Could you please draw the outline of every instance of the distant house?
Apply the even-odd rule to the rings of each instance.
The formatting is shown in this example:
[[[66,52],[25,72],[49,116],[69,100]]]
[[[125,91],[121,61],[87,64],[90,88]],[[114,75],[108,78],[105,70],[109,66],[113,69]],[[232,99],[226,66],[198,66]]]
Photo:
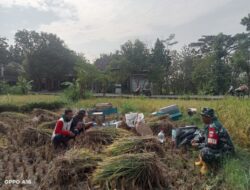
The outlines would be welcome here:
[[[12,85],[16,84],[16,83],[18,79],[18,77],[17,76],[9,75],[7,74],[6,76],[5,71],[3,64],[0,69],[0,81],[4,81],[10,84],[14,84]]]
[[[132,74],[130,78],[130,91],[131,93],[135,92],[139,87],[142,91],[144,89],[148,89],[150,88],[150,84],[147,76],[145,73],[140,73],[136,74]]]

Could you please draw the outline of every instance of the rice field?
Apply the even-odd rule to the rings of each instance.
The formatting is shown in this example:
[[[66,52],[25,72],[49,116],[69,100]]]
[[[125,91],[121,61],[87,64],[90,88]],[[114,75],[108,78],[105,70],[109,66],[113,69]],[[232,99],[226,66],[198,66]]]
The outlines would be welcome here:
[[[26,176],[34,183],[26,189],[57,189],[66,185],[71,189],[79,189],[83,188],[90,189],[127,189],[132,187],[136,189],[152,189],[156,187],[164,189],[213,189],[246,190],[250,189],[250,166],[249,162],[250,152],[250,99],[244,99],[228,98],[220,100],[189,100],[149,99],[141,97],[132,99],[112,98],[92,98],[73,103],[69,101],[65,107],[78,108],[92,108],[96,103],[109,102],[118,108],[120,115],[129,112],[144,112],[147,122],[149,114],[163,107],[174,104],[178,105],[183,115],[181,122],[188,124],[193,123],[201,127],[202,125],[199,114],[192,118],[188,117],[186,113],[187,108],[194,107],[199,111],[204,107],[214,108],[219,119],[228,130],[237,149],[236,157],[225,161],[218,172],[204,177],[199,176],[199,170],[192,165],[197,158],[197,150],[184,153],[172,150],[170,145],[161,146],[155,138],[142,138],[122,129],[95,129],[87,131],[85,135],[79,137],[73,142],[72,149],[63,154],[58,154],[52,151],[49,137],[55,122],[55,118],[62,110],[56,112],[45,111],[37,109],[30,113],[14,113],[8,112],[0,113],[0,122],[4,122],[1,128],[9,132],[0,136],[0,167],[3,171],[0,176],[5,179],[17,178],[21,176]],[[34,102],[47,102],[62,101],[61,96],[45,95],[11,96],[0,96],[0,104],[21,105]],[[47,117],[39,123],[32,123],[32,117],[41,114]],[[36,133],[44,139],[29,138],[30,133]],[[24,187],[19,185],[10,189],[20,189]],[[9,189],[9,186],[3,186],[3,189]]]
[[[134,112],[143,112],[146,116],[162,107],[174,104],[178,105],[183,113],[185,113],[187,108],[191,107],[195,107],[200,111],[204,107],[209,107],[214,108],[219,119],[221,121],[225,128],[227,128],[231,135],[235,143],[246,148],[250,148],[250,99],[246,99],[228,98],[220,100],[181,100],[159,99],[149,99],[142,97],[137,98],[126,99],[118,98],[92,98],[80,101],[76,103],[68,103],[67,107],[78,108],[89,108],[93,107],[96,103],[105,102],[109,102],[118,108],[118,111],[123,114],[131,111]],[[24,96],[14,95],[5,95],[0,97],[0,105],[5,104],[22,105],[27,103],[38,102],[51,102],[55,101],[62,100],[61,96],[49,95],[28,95]]]

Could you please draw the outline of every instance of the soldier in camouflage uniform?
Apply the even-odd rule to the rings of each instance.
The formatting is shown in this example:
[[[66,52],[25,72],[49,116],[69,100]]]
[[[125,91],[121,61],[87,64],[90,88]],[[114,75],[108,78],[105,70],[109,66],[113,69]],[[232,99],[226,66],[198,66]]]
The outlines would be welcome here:
[[[227,155],[234,153],[234,146],[229,135],[227,131],[218,120],[214,113],[214,110],[210,108],[203,108],[202,113],[201,111],[202,119],[205,125],[202,137],[198,140],[194,140],[193,139],[192,144],[194,147],[198,147],[200,150],[200,160],[194,164],[201,167],[201,173],[204,174],[208,172],[208,169],[207,164],[211,164],[212,162],[217,161],[224,156]]]

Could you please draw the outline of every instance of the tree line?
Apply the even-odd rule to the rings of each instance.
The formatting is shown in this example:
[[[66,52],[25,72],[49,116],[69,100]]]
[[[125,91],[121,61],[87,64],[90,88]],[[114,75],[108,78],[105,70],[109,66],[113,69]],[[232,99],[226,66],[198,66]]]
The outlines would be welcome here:
[[[226,93],[230,85],[236,87],[244,83],[250,87],[250,13],[246,17],[242,18],[240,23],[247,28],[245,32],[232,35],[228,35],[221,33],[217,35],[204,35],[195,42],[188,44],[178,51],[174,49],[176,42],[175,35],[171,34],[167,39],[157,39],[154,44],[153,48],[148,48],[148,45],[138,39],[134,41],[128,41],[121,45],[120,49],[114,52],[107,54],[103,54],[92,63],[85,58],[83,54],[78,54],[68,48],[64,41],[54,34],[33,31],[23,30],[16,32],[13,45],[9,45],[6,38],[0,36],[0,71],[1,83],[22,80],[32,81],[32,89],[37,91],[46,90],[58,90],[62,88],[66,81],[71,81],[71,88],[77,90],[81,95],[87,90],[95,92],[114,92],[114,84],[121,84],[123,93],[130,93],[129,80],[132,75],[143,73],[153,86],[153,90],[155,94],[210,94],[217,95]]]

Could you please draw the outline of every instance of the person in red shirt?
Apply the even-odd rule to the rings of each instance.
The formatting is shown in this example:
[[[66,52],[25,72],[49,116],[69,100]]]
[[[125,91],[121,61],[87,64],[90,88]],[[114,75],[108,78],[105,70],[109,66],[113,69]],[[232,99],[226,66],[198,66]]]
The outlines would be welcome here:
[[[66,109],[64,112],[64,114],[57,122],[54,130],[52,136],[52,142],[55,148],[56,148],[61,145],[63,145],[64,148],[67,148],[68,144],[68,141],[76,136],[77,135],[70,130],[70,129],[73,118],[73,111],[70,109]]]

